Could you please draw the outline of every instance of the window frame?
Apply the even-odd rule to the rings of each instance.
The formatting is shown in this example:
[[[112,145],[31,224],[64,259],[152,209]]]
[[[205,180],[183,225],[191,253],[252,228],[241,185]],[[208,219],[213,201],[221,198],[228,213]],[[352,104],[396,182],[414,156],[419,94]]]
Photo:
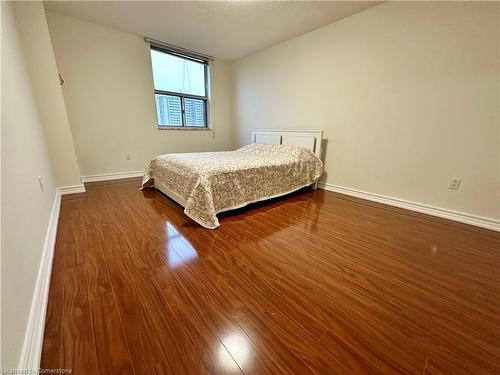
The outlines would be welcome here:
[[[196,58],[173,51],[166,48],[150,45],[150,59],[151,57],[151,51],[153,50],[198,63],[204,65],[204,70],[205,96],[174,92],[156,89],[154,79],[154,74],[152,68],[152,73],[154,94],[155,112],[157,128],[161,130],[211,130],[209,121],[210,97],[210,84],[209,82],[210,76],[209,72],[210,68],[210,61],[207,59],[202,59]],[[158,112],[158,106],[156,98],[156,95],[165,95],[177,97],[180,99],[181,107],[181,113],[182,125],[162,125],[159,123]],[[204,126],[199,126],[187,125],[186,120],[185,101],[186,97],[188,99],[202,100],[204,105]],[[152,61],[151,62],[151,67],[153,68]]]

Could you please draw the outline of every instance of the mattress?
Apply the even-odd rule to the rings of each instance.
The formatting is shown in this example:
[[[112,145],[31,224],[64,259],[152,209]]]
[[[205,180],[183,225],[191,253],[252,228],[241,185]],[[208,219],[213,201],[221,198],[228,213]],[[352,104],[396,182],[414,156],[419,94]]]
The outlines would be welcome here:
[[[144,174],[142,187],[160,186],[175,194],[177,202],[183,204],[185,214],[204,227],[211,229],[217,228],[219,224],[216,214],[220,212],[241,207],[251,203],[287,194],[316,182],[323,172],[323,165],[320,159],[309,150],[298,146],[284,145],[250,144],[235,151],[165,154],[151,160]]]

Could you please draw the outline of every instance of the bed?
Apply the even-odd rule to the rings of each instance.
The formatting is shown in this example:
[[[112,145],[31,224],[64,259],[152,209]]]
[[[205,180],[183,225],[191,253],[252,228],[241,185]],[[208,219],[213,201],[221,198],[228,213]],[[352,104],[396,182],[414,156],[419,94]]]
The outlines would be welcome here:
[[[252,143],[234,151],[167,154],[159,156],[150,161],[143,178],[142,188],[154,187],[184,207],[184,213],[205,228],[214,229],[220,225],[216,215],[221,212],[242,207],[251,203],[285,195],[310,185],[314,188],[323,171],[323,165],[320,158],[321,153],[322,131],[302,131],[258,130],[252,130]]]

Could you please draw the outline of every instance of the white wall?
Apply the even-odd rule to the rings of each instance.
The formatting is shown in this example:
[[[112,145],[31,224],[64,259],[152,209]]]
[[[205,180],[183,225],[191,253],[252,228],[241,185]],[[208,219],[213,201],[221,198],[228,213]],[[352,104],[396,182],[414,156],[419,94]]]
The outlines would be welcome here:
[[[1,368],[16,368],[22,346],[49,219],[56,189],[56,183],[44,137],[43,128],[20,39],[17,32],[11,4],[2,1],[1,6],[1,179],[1,320]],[[44,190],[41,192],[37,179],[40,175],[44,182]]]
[[[74,146],[58,75],[56,63],[48,29],[45,13],[42,2],[15,2],[13,6],[16,22],[26,59],[26,63],[35,96],[39,114],[44,127],[47,144],[58,186],[69,186],[81,184],[80,175]]]
[[[126,33],[47,11],[48,23],[59,70],[65,81],[63,91],[82,175],[142,170],[148,161],[159,154],[173,152],[206,151],[229,149],[232,145],[230,118],[230,69],[228,63],[218,60],[213,64],[212,73],[213,95],[215,106],[212,114],[215,126],[215,139],[210,131],[157,130],[149,47],[140,36]],[[127,152],[131,155],[131,160],[124,160]]]
[[[235,146],[250,142],[250,128],[303,128],[324,129],[327,139],[324,182],[492,218],[500,218],[500,128],[499,105],[500,72],[499,43],[499,3],[466,3],[388,2],[233,63]],[[462,189],[454,191],[448,189],[450,177],[463,177]]]

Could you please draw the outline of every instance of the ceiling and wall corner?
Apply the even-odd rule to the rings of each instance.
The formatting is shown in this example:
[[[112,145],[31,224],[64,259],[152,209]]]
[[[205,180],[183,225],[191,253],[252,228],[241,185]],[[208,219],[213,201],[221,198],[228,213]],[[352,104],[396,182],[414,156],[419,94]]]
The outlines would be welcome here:
[[[44,1],[47,10],[134,34],[147,36],[225,60],[233,60],[253,53],[336,21],[381,3],[380,1]]]

